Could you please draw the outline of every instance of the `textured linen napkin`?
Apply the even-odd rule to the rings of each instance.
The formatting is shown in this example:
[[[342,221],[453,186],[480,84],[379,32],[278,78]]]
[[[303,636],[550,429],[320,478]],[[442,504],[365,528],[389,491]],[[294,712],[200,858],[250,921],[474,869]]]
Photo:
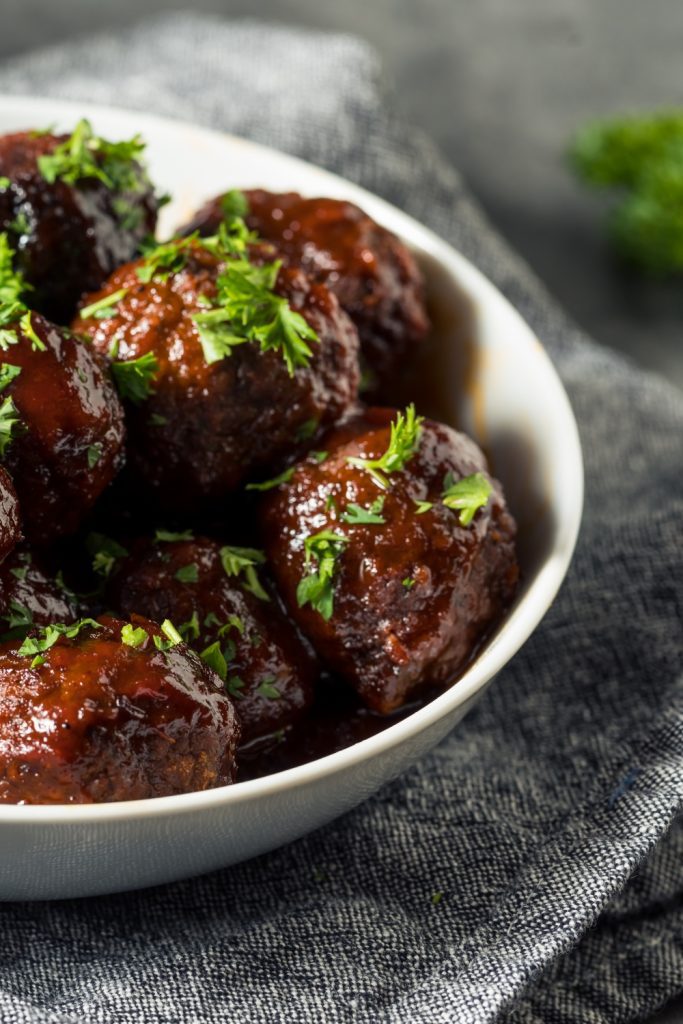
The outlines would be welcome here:
[[[293,845],[227,871],[142,893],[64,903],[1,905],[0,1016],[4,1022],[144,1022],[303,1022],[481,1022],[495,1019],[565,1024],[634,1021],[683,989],[682,828],[671,824],[683,794],[683,572],[680,531],[683,514],[683,395],[584,339],[486,223],[456,176],[422,135],[391,117],[380,98],[378,66],[372,51],[353,38],[175,15],[124,33],[37,53],[0,66],[0,91],[92,100],[175,116],[240,133],[332,168],[401,206],[451,241],[496,282],[538,332],[566,384],[579,421],[586,459],[586,514],[576,558],[560,597],[538,631],[465,721],[429,756],[357,810]]]

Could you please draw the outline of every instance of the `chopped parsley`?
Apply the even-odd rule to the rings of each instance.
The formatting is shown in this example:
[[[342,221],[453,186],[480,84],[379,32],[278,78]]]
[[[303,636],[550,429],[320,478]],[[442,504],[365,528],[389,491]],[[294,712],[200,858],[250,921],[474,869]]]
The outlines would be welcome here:
[[[177,580],[182,583],[197,583],[199,578],[198,567],[196,563],[190,563],[181,567],[175,572],[174,577]]]
[[[92,618],[84,618],[71,625],[59,623],[54,623],[40,629],[37,636],[25,638],[17,653],[21,656],[31,656],[42,655],[53,646],[63,636],[69,639],[75,639],[83,628],[102,629],[102,625]]]
[[[139,404],[146,400],[153,392],[152,384],[159,370],[159,364],[153,353],[149,352],[133,360],[112,362],[111,367],[114,380],[121,397],[135,404]]]
[[[28,573],[28,567],[29,566],[25,565],[21,567],[15,567],[10,570],[11,574],[17,579],[21,581],[25,580]]]
[[[188,530],[180,532],[174,532],[161,529],[157,529],[155,533],[155,541],[160,542],[174,542],[191,541],[194,539],[194,535],[192,531]]]
[[[139,648],[148,638],[148,632],[141,627],[134,627],[132,624],[128,623],[121,628],[121,639],[124,644],[133,648]]]
[[[470,524],[477,510],[486,505],[493,488],[488,479],[481,473],[475,473],[455,482],[452,473],[448,472],[444,479],[442,501],[447,508],[460,511],[460,524],[465,527]]]
[[[404,413],[398,413],[396,419],[391,425],[391,429],[389,445],[383,455],[375,460],[362,457],[347,457],[348,463],[369,473],[378,485],[383,488],[389,488],[388,474],[403,470],[415,453],[418,447],[423,417],[416,415],[415,406],[411,403]]]
[[[380,514],[383,508],[385,497],[380,495],[367,509],[352,502],[347,506],[346,510],[341,516],[342,521],[351,525],[374,524],[386,524],[386,519]]]
[[[185,642],[198,639],[200,634],[200,627],[197,610],[194,609],[191,618],[186,622],[179,625],[178,630]]]
[[[22,429],[18,412],[11,397],[7,396],[2,401],[0,405],[0,457],[4,457],[11,443]]]
[[[103,447],[102,443],[98,442],[89,446],[87,450],[87,460],[89,469],[93,469],[101,459],[103,452]]]
[[[92,558],[92,568],[96,574],[107,577],[112,573],[117,561],[128,556],[128,550],[112,538],[100,533],[92,532],[86,539],[86,547]]]
[[[46,351],[47,347],[34,329],[32,321],[32,314],[28,309],[21,318],[19,324],[22,333],[30,340],[33,351]]]
[[[183,642],[183,638],[173,624],[169,619],[165,619],[162,623],[160,628],[166,639],[165,640],[157,635],[154,635],[153,639],[155,647],[160,651],[164,652],[177,645]]]
[[[26,310],[20,298],[29,287],[20,271],[15,270],[13,265],[14,251],[10,245],[7,234],[3,232],[0,235],[0,305],[11,307],[17,305],[21,307],[20,311]],[[2,323],[8,322],[2,317]]]
[[[320,423],[315,419],[308,419],[296,430],[296,441],[303,441],[311,439],[315,434]]]
[[[262,551],[245,547],[225,546],[220,549],[220,555],[223,568],[227,576],[244,576],[243,585],[245,589],[261,600],[269,601],[270,599],[260,582],[255,567],[265,563],[265,556]]]
[[[215,641],[204,649],[200,655],[203,661],[218,674],[222,681],[225,682],[227,678],[227,662],[222,650],[219,642]]]
[[[315,462],[315,463],[320,464],[326,460],[329,455],[328,451],[319,450],[309,452],[308,458]]]
[[[11,182],[9,178],[5,176],[0,176],[0,189],[6,189],[11,186]]]
[[[244,689],[245,683],[238,675],[234,675],[226,680],[226,688],[229,695],[237,699],[242,699],[243,695],[241,692]]]
[[[228,191],[221,197],[220,202],[221,209],[224,217],[227,221],[237,218],[242,219],[246,217],[249,211],[249,206],[245,194],[240,190],[234,189]]]
[[[269,490],[290,482],[295,472],[295,467],[293,466],[285,470],[277,476],[271,479],[257,483],[253,483],[246,485],[246,490],[258,491],[261,492]]]
[[[10,630],[27,628],[33,626],[33,616],[31,611],[14,599],[10,599],[9,606],[9,614],[4,613],[2,617],[6,620]]]
[[[149,418],[149,425],[153,427],[159,427],[167,425],[168,421],[167,417],[156,413],[153,413]]]
[[[304,543],[306,576],[301,579],[297,588],[297,601],[300,607],[310,604],[312,608],[320,614],[325,621],[329,621],[333,613],[334,597],[333,581],[337,560],[344,550],[345,545],[349,542],[349,538],[329,530],[324,530],[306,538]]]
[[[246,627],[242,617],[232,614],[228,616],[226,622],[218,629],[219,636],[224,636],[233,628],[242,635],[244,635]],[[215,616],[217,625],[219,620]]]
[[[108,189],[118,192],[139,192],[146,186],[146,177],[138,162],[146,147],[138,135],[126,141],[112,142],[95,135],[89,120],[81,119],[69,137],[57,145],[51,153],[37,157],[38,168],[49,185],[59,180],[74,186],[85,180],[94,179],[103,183]]]
[[[79,313],[80,319],[94,318],[99,320],[111,318],[116,312],[117,304],[128,294],[129,288],[121,288],[82,308]]]
[[[266,677],[256,688],[256,692],[261,696],[269,700],[277,700],[281,698],[282,694],[275,684],[275,677]]]
[[[415,586],[416,580],[411,577],[405,577],[402,581],[402,586],[407,590],[411,590]]]
[[[433,508],[433,503],[425,500],[415,500],[416,512],[417,515],[421,515]]]
[[[22,373],[21,368],[7,363],[0,363],[0,394]]]

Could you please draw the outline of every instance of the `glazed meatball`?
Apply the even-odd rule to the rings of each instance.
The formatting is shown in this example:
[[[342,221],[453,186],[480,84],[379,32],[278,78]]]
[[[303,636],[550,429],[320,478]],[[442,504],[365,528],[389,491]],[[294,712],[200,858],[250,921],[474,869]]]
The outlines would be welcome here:
[[[234,700],[244,744],[282,729],[299,719],[312,702],[314,661],[293,627],[255,576],[259,553],[247,549],[222,547],[212,540],[199,538],[191,540],[143,542],[137,545],[115,577],[109,595],[114,607],[127,616],[135,612],[160,622],[167,618],[177,624],[189,643],[218,670]]]
[[[124,422],[122,405],[105,369],[91,349],[65,329],[56,327],[38,314],[31,314],[3,330],[14,339],[2,353],[2,400],[10,399],[13,406],[11,432],[4,458],[20,500],[24,533],[31,543],[44,544],[75,531],[100,494],[113,478],[124,460]]]
[[[19,503],[11,478],[5,469],[0,466],[0,563],[6,558],[21,538]]]
[[[71,627],[53,626],[24,639],[0,643],[0,803],[85,803],[137,799],[201,790],[231,783],[235,770],[235,749],[238,733],[233,707],[217,676],[183,643],[175,643],[155,624],[138,618],[133,624],[109,617],[78,622]]]
[[[36,308],[57,323],[69,323],[81,294],[99,288],[116,266],[134,257],[143,238],[155,232],[158,204],[149,181],[137,159],[143,147],[139,142],[112,144],[93,135],[86,122],[81,122],[71,137],[43,133],[23,132],[0,137],[0,231],[7,231],[17,252],[17,265],[34,289],[32,300]]]
[[[199,328],[201,317],[228,317],[227,307],[214,307],[222,281],[235,273],[238,286],[251,287],[230,262],[193,240],[163,248],[177,255],[176,267],[152,275],[154,261],[130,263],[113,274],[104,290],[89,299],[90,304],[117,300],[105,318],[81,317],[74,327],[89,334],[96,352],[114,355],[114,367],[132,372],[146,360],[149,373],[144,393],[129,393],[129,459],[144,480],[163,493],[171,504],[221,497],[251,478],[278,472],[304,439],[314,440],[323,428],[337,422],[356,400],[359,377],[357,332],[326,287],[309,282],[300,270],[282,268],[277,275],[274,292],[265,289],[267,303],[280,303],[275,316],[296,317],[297,327],[318,336],[305,342],[311,354],[305,362],[288,367],[284,349],[241,339],[239,322]]]
[[[413,256],[399,239],[350,202],[323,198],[304,198],[296,193],[277,194],[258,189],[244,192],[249,207],[247,222],[262,238],[273,243],[288,264],[301,267],[312,279],[325,284],[336,296],[357,327],[364,361],[380,383],[392,375],[410,353],[427,336],[429,324],[425,303],[423,278]],[[183,231],[210,235],[216,231],[224,215],[222,196],[206,204]]]
[[[47,572],[38,555],[25,545],[19,545],[0,567],[0,617],[4,627],[0,632],[22,636],[33,626],[46,626],[53,622],[72,623],[78,616],[79,610],[77,598],[66,586],[59,577],[55,578]]]
[[[414,410],[397,417],[391,410],[373,409],[324,438],[323,447],[330,453],[325,461],[300,463],[291,479],[263,498],[262,518],[266,551],[289,612],[330,667],[351,683],[368,706],[384,714],[400,706],[424,684],[449,681],[464,669],[488,629],[499,619],[514,593],[518,573],[514,546],[515,524],[507,511],[500,485],[488,475],[485,457],[471,440],[446,426],[414,418]]]

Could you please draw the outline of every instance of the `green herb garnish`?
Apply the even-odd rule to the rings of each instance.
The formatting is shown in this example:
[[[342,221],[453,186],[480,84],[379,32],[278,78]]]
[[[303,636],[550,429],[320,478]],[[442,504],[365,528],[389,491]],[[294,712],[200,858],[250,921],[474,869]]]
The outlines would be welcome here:
[[[320,614],[325,621],[329,621],[333,613],[334,595],[333,579],[337,562],[350,538],[329,530],[324,530],[307,538],[304,543],[305,559],[305,567],[308,573],[299,583],[297,589],[297,601],[300,607],[310,604],[312,608]]]
[[[238,675],[234,675],[226,680],[226,688],[229,695],[237,699],[242,699],[243,695],[241,692],[244,689],[245,683]]]
[[[286,469],[276,477],[262,482],[247,484],[245,489],[248,491],[257,491],[262,492],[270,490],[282,485],[290,482],[295,472],[295,467],[292,466]]]
[[[6,189],[11,186],[11,182],[9,178],[5,176],[0,176],[0,189]]]
[[[177,580],[182,583],[197,583],[199,578],[198,567],[196,563],[190,563],[181,567],[175,572],[174,577]]]
[[[83,628],[102,629],[102,625],[92,618],[84,618],[69,626],[58,622],[39,629],[39,636],[25,638],[17,653],[21,656],[30,656],[41,655],[51,648],[62,636],[71,639],[75,639]]]
[[[13,262],[15,253],[9,242],[7,234],[1,231],[0,236],[0,306],[17,307],[18,314],[27,309],[22,301],[22,296],[29,288],[21,272],[14,269]],[[5,323],[9,322],[3,314],[0,322]]]
[[[269,601],[270,599],[260,582],[256,570],[256,566],[265,564],[265,555],[260,550],[242,547],[225,546],[219,551],[224,571],[229,577],[238,576],[244,576],[243,587],[261,600]]]
[[[179,625],[178,630],[185,642],[198,639],[200,634],[200,627],[197,610],[193,610],[191,618],[183,624]]]
[[[103,445],[99,441],[87,447],[87,460],[89,469],[93,469],[101,459],[103,452]]]
[[[38,167],[44,179],[51,185],[58,179],[73,186],[84,180],[96,179],[114,192],[141,192],[146,184],[146,177],[138,162],[145,148],[144,144],[138,135],[127,141],[111,142],[95,135],[89,122],[84,119],[79,121],[70,137],[57,145],[51,153],[38,157]]]
[[[154,353],[149,352],[135,359],[126,361],[114,361],[111,365],[112,374],[118,390],[122,398],[135,404],[139,404],[146,400],[153,392],[152,385],[160,368]]]
[[[451,509],[460,511],[460,524],[465,527],[470,524],[477,510],[486,505],[493,488],[488,479],[481,473],[476,473],[455,482],[452,473],[448,472],[444,480],[444,489],[442,495],[442,501],[445,506]]]
[[[122,288],[86,306],[81,309],[79,315],[80,319],[94,318],[100,320],[110,318],[115,315],[118,303],[128,294],[129,288]]]
[[[383,455],[375,460],[362,457],[346,457],[348,463],[369,473],[378,485],[385,489],[389,487],[388,474],[403,470],[415,453],[418,446],[424,417],[416,416],[415,406],[411,403],[404,413],[398,413],[396,420],[392,422],[389,445]]]
[[[148,638],[148,632],[141,627],[134,627],[132,624],[128,623],[121,628],[121,639],[124,644],[133,648],[140,647]]]
[[[421,515],[425,513],[433,508],[433,503],[425,500],[415,500],[416,511],[416,515]]]
[[[101,576],[108,577],[114,568],[117,561],[128,556],[129,551],[113,539],[101,533],[92,532],[86,539],[86,547],[92,558],[92,565],[94,572]]]
[[[376,524],[384,524],[387,520],[380,514],[384,505],[385,497],[380,495],[367,509],[352,502],[347,506],[346,510],[341,516],[342,521],[351,525]]]
[[[0,405],[0,457],[4,457],[11,443],[22,429],[18,412],[10,395],[5,397]]]
[[[180,542],[191,541],[194,539],[194,535],[192,531],[188,530],[180,532],[174,532],[161,529],[157,529],[155,533],[155,541],[160,542]]]
[[[271,700],[277,700],[281,698],[282,694],[275,684],[275,677],[266,677],[256,688],[257,693],[266,699]]]
[[[157,635],[153,636],[154,645],[159,651],[164,652],[177,645],[183,642],[183,638],[173,624],[169,619],[165,619],[160,626],[162,632],[166,638],[165,640]]]
[[[221,680],[225,682],[227,678],[227,662],[221,649],[220,643],[217,641],[209,645],[201,652],[200,656],[204,662],[220,676]]]
[[[414,587],[416,582],[414,578],[410,577],[405,577],[402,581],[402,585],[406,590],[410,590]]]
[[[22,372],[21,367],[6,363],[0,363],[0,393],[4,392],[5,390]]]

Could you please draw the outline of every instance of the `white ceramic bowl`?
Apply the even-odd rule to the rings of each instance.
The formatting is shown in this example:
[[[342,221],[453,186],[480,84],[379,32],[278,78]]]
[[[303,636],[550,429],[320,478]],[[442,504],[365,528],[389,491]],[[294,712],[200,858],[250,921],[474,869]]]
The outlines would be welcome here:
[[[565,392],[539,341],[502,295],[462,256],[404,213],[346,181],[290,157],[237,138],[136,113],[43,100],[0,98],[0,133],[54,124],[69,131],[80,117],[88,116],[99,133],[117,140],[139,131],[147,141],[150,172],[158,187],[174,195],[174,202],[164,212],[162,232],[179,224],[207,198],[229,187],[255,186],[351,199],[412,246],[425,270],[437,327],[438,351],[424,360],[421,376],[430,377],[436,412],[471,433],[488,452],[519,524],[519,551],[525,580],[513,610],[462,678],[439,698],[382,733],[319,760],[264,778],[200,793],[94,806],[0,806],[0,900],[83,896],[148,886],[216,869],[273,849],[321,826],[356,805],[438,743],[464,715],[503,666],[517,652],[547,611],[567,571],[580,523],[583,489],[582,459],[576,425]]]

